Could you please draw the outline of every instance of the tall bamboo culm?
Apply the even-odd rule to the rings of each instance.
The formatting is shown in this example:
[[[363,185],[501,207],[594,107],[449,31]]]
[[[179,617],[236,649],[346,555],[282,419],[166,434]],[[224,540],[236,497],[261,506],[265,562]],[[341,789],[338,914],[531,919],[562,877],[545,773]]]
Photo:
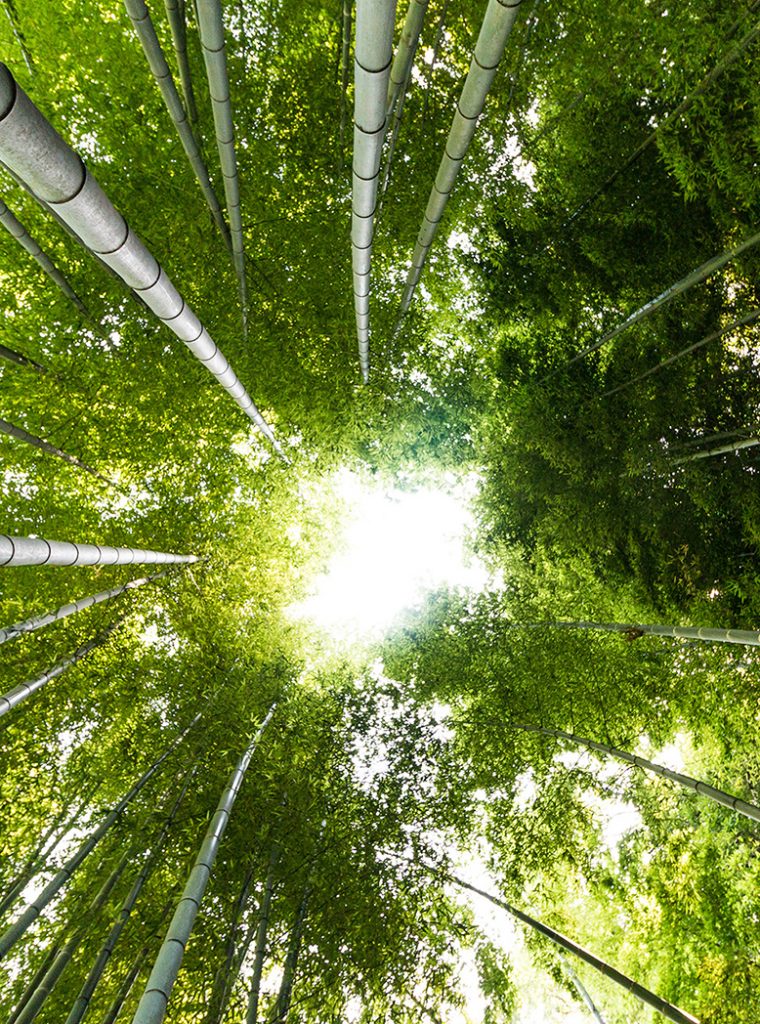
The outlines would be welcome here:
[[[191,122],[195,123],[198,118],[192,83],[187,47],[187,30],[184,11],[184,2],[181,7],[179,0],[164,0],[167,17],[169,22],[183,96],[185,109]]]
[[[460,96],[437,175],[432,187],[416,243],[402,298],[399,324],[410,305],[434,238],[461,166],[473,137],[518,12],[520,3],[504,3],[500,0],[489,0],[469,71]]]
[[[219,846],[251,758],[266,727],[274,714],[276,705],[272,705],[249,745],[232,772],[207,831],[147,983],[133,1020],[133,1024],[160,1024],[166,1013],[169,999],[181,965],[185,947],[191,933],[218,851]]]
[[[0,64],[0,158],[31,190],[40,201],[53,205],[58,215],[75,233],[82,243],[117,274],[128,287],[134,290],[150,309],[190,350],[214,376],[230,396],[266,436],[282,457],[282,450],[267,424],[228,362],[196,315],[180,294],[165,271],[116,209],[78,156],[58,134],[19,86],[5,65]]]
[[[33,537],[14,537],[0,534],[0,567],[49,565],[54,566],[88,565],[193,563],[199,559],[194,555],[182,555],[128,547],[116,547],[51,540]]]
[[[386,103],[392,53],[396,0],[356,0],[354,133],[352,188],[352,270],[355,316],[360,365],[364,383],[369,379],[369,308],[371,255],[382,149],[386,124]]]
[[[0,419],[0,432],[5,434],[47,453],[55,456],[71,465],[83,470],[102,482],[124,493],[120,486],[98,472],[94,468],[50,443],[3,419]]]

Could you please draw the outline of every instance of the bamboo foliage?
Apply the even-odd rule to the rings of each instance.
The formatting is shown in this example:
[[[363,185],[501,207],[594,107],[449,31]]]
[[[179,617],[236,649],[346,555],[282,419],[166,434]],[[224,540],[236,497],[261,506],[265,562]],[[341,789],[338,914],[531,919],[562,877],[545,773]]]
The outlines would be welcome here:
[[[120,490],[119,486],[82,461],[48,442],[5,420],[0,418],[0,431],[5,434],[55,456],[70,464],[87,472],[94,477],[110,486]]]
[[[100,824],[80,846],[47,884],[39,895],[27,906],[13,923],[0,937],[0,958],[4,957],[40,915],[57,894],[68,882],[74,873],[118,819],[124,810],[146,785],[200,720],[203,714],[199,713],[191,721],[175,738],[167,748],[140,777],[107,815]]]
[[[645,1004],[652,1008],[674,1024],[699,1024],[698,1019],[689,1013],[671,1004],[563,935],[503,900],[488,893],[447,872],[446,877],[459,887],[473,892],[506,911],[512,916],[548,939],[556,945],[589,964],[610,980],[616,983]]]
[[[520,723],[514,723],[518,729],[560,739],[636,766],[674,782],[693,792],[704,796],[714,802],[731,809],[755,821],[760,822],[760,808],[728,793],[703,782],[674,771],[634,754],[556,729],[546,728]]]
[[[209,209],[227,247],[231,246],[230,234],[196,139],[194,135],[161,47],[147,7],[143,0],[124,0],[125,7],[142,47],[167,109],[172,119],[189,162],[198,181]]]
[[[34,679],[18,685],[0,696],[0,718],[7,713],[49,682],[83,659],[93,650],[102,646],[121,624],[125,617],[123,614],[119,619],[94,638],[78,648],[73,654],[59,662],[50,669]]]
[[[220,842],[249,764],[260,738],[274,713],[276,705],[272,705],[244,753],[233,770],[213,816],[156,960],[134,1017],[133,1024],[159,1024],[165,1016],[171,992],[177,977],[185,949],[217,855]]]
[[[184,2],[180,5],[179,0],[164,0],[167,16],[169,22],[176,59],[179,72],[179,77],[184,99],[185,108],[191,122],[195,123],[198,118],[193,89],[187,49],[187,35],[184,8]]]
[[[489,0],[469,71],[460,96],[437,175],[432,187],[415,247],[401,302],[401,319],[405,315],[410,305],[430,249],[460,169],[474,134],[519,9],[520,1],[508,4],[497,0]]]
[[[15,81],[7,68],[0,64],[0,157],[31,189],[40,200],[54,205],[58,214],[77,235],[85,246],[100,257],[148,306],[211,372],[239,406],[266,436],[282,456],[282,451],[271,430],[226,359],[189,305],[183,299],[166,272],[112,204],[76,153],[66,144]]]
[[[369,307],[371,255],[381,156],[386,124],[386,102],[391,60],[396,0],[358,0],[356,8],[354,130],[352,213],[352,263],[355,315],[360,364],[365,384],[369,376]]]
[[[41,628],[99,603],[118,597],[128,591],[137,588],[161,578],[169,573],[171,569],[167,569],[147,577],[143,577],[129,581],[121,586],[63,605],[54,611],[35,616],[6,628],[0,630],[0,644]]]
[[[89,311],[63,274],[43,251],[39,245],[4,202],[0,199],[0,223],[17,242],[28,252],[41,268],[83,316],[89,318]]]
[[[55,566],[172,563],[193,563],[199,561],[196,555],[180,555],[130,547],[115,547],[50,540],[34,537],[13,537],[0,534],[0,567],[43,565]]]
[[[206,69],[217,143],[223,179],[226,204],[230,227],[232,255],[239,283],[244,330],[247,316],[247,295],[242,221],[241,217],[239,184],[225,45],[224,25],[220,0],[197,0],[196,5],[200,40]]]

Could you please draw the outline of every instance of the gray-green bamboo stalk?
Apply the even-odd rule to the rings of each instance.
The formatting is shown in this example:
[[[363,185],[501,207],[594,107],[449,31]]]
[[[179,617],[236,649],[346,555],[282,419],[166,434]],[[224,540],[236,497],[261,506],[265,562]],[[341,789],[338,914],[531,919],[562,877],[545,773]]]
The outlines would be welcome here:
[[[3,419],[0,419],[0,431],[5,434],[55,456],[72,465],[85,471],[102,482],[121,491],[122,488],[87,464],[50,443]]]
[[[361,371],[365,384],[369,377],[369,304],[371,255],[382,149],[386,125],[386,100],[392,53],[396,0],[357,0],[356,9],[354,127],[352,186],[352,271],[356,329]]]
[[[17,1016],[14,1024],[30,1024],[37,1017],[45,1002],[55,988],[62,975],[99,912],[105,905],[134,853],[131,849],[126,851],[118,864],[113,870],[87,908],[74,931],[58,951],[53,961],[21,1013]]]
[[[437,64],[444,32],[444,28],[450,0],[444,0],[443,6],[436,26],[435,37],[429,71],[425,85],[425,90],[422,114],[422,122],[425,122],[429,105],[429,100],[435,68]]]
[[[113,1024],[117,1019],[124,1004],[129,996],[147,958],[150,949],[146,946],[141,949],[126,975],[102,1021],[101,1024]]]
[[[513,723],[515,727],[521,730],[555,738],[571,743],[636,766],[674,782],[687,789],[723,806],[727,807],[755,821],[760,822],[760,808],[750,803],[705,783],[652,762],[647,759],[623,750],[596,742],[558,729],[546,728],[520,723]]]
[[[193,90],[187,47],[187,34],[184,13],[184,6],[180,6],[178,0],[164,0],[167,16],[169,22],[178,69],[180,82],[183,94],[185,109],[191,121],[195,123],[198,117]]]
[[[50,669],[31,680],[18,685],[0,696],[0,718],[8,713],[49,682],[62,674],[70,667],[76,664],[88,655],[91,651],[104,645],[110,637],[122,623],[126,616],[126,612],[94,638],[78,648],[73,654],[57,663]]]
[[[705,627],[687,627],[657,624],[636,624],[557,621],[558,622],[533,623],[522,626],[515,624],[519,628],[546,628],[591,630],[622,633],[633,639],[643,635],[653,635],[681,639],[731,643],[741,645],[760,646],[760,632],[746,630]]]
[[[641,374],[612,389],[603,393],[601,397],[607,397],[615,394],[647,378],[667,366],[732,331],[752,323],[760,317],[760,308],[754,308],[741,317],[735,319],[719,330],[711,333],[697,342],[683,349],[652,367]]]
[[[402,104],[409,81],[423,23],[429,0],[410,0],[401,35],[391,69],[388,87],[387,99],[386,120],[390,121],[397,107]]]
[[[98,826],[59,870],[36,898],[24,910],[9,928],[0,937],[0,958],[3,958],[34,922],[62,888],[66,885],[76,870],[117,820],[134,797],[138,795],[194,727],[201,719],[203,713],[198,713],[189,724],[177,736],[156,761],[147,769]]]
[[[668,304],[674,299],[696,285],[701,283],[719,271],[728,263],[760,242],[760,231],[729,249],[705,262],[629,315],[620,323],[570,359],[564,366],[569,366],[597,350],[632,326]],[[545,380],[553,376],[558,371],[553,371]]]
[[[514,907],[505,901],[478,888],[450,873],[444,872],[445,876],[461,888],[474,892],[507,912],[512,916],[547,938],[556,945],[589,964],[610,980],[616,983],[645,1004],[649,1006],[675,1024],[699,1024],[698,1019],[689,1013],[669,1003],[560,933]]]
[[[0,357],[21,366],[34,369],[41,374],[48,374],[49,372],[45,367],[33,360],[3,345],[0,345]]]
[[[238,278],[244,331],[247,323],[247,295],[243,233],[240,203],[240,192],[225,45],[225,37],[222,10],[220,0],[196,0],[199,35],[206,69],[218,151],[222,172],[227,212],[229,220],[233,261]]]
[[[596,1022],[596,1024],[606,1024],[605,1021],[579,977],[567,960],[563,956],[563,969]]]
[[[520,0],[515,3],[505,3],[500,0],[489,0],[469,71],[462,90],[436,178],[432,187],[416,243],[402,298],[399,324],[408,310],[459,171],[473,137],[518,12]]]
[[[341,70],[341,102],[340,113],[339,146],[342,166],[345,138],[345,133],[348,117],[348,89],[350,69],[350,55],[352,8],[352,0],[343,0],[342,23]]]
[[[149,576],[131,580],[121,586],[66,604],[51,612],[29,618],[4,629],[0,629],[0,644],[18,637],[26,633],[35,631],[87,608],[110,599],[118,597],[130,590],[134,589],[155,581],[167,575],[173,570],[169,568]]]
[[[246,1017],[246,1024],[258,1024],[258,1004],[261,981],[265,959],[268,928],[273,894],[275,873],[281,850],[277,844],[273,844],[270,855],[266,879],[259,914],[256,936],[255,950]]]
[[[89,319],[91,314],[63,274],[56,266],[5,203],[0,199],[0,223],[32,257],[41,268],[71,302],[82,315]]]
[[[41,202],[53,204],[62,220],[76,233],[82,244],[118,274],[127,287],[134,290],[153,312],[187,346],[270,441],[280,456],[285,457],[271,430],[227,360],[191,308],[182,297],[165,271],[115,208],[77,154],[62,139],[16,82],[6,66],[0,63],[0,158],[25,184]]]
[[[50,540],[33,537],[13,537],[0,534],[0,567],[41,565],[58,566],[89,565],[194,563],[199,559],[194,555],[181,555],[136,548],[126,548]]]
[[[36,875],[74,823],[80,819],[82,812],[103,782],[98,782],[91,788],[82,801],[76,804],[73,811],[67,816],[70,807],[65,809],[54,821],[38,842],[33,852],[28,858],[9,886],[0,904],[0,917],[6,913],[19,897],[26,886]]]
[[[156,960],[134,1017],[133,1024],[160,1024],[165,1015],[170,995],[178,974],[186,945],[201,903],[217,854],[220,843],[248,766],[262,734],[274,714],[276,704],[272,706],[233,771],[213,816]]]
[[[234,906],[226,943],[224,960],[218,966],[214,979],[203,1024],[220,1024],[224,1016],[237,943],[237,933],[241,926],[241,920],[253,878],[254,870],[253,865],[248,871]]]
[[[405,104],[408,80],[398,101],[395,105],[392,117],[392,128],[387,149],[383,179],[380,191],[380,198],[378,206],[378,217],[381,216],[384,199],[390,182],[393,160],[402,122],[403,111]],[[411,68],[409,74],[411,75]]]
[[[678,465],[707,458],[713,456],[727,454],[760,444],[760,438],[745,438],[732,443],[674,458],[672,461]]]
[[[167,109],[174,124],[191,167],[200,186],[209,209],[227,247],[231,248],[230,234],[196,139],[178,93],[170,70],[165,58],[147,7],[143,0],[124,0],[126,10],[143,49],[148,64],[158,86]]]
[[[305,924],[311,894],[311,890],[308,885],[303,894],[298,907],[296,918],[291,933],[284,965],[282,978],[277,998],[269,1018],[270,1024],[286,1024],[292,999],[292,991],[302,943]]]
[[[101,948],[80,990],[66,1019],[65,1024],[79,1024],[87,1013],[95,990],[109,962],[117,942],[128,921],[143,888],[156,866],[180,807],[195,774],[194,766],[187,773],[187,778],[171,808],[161,831],[121,907],[108,935]]]
[[[53,962],[57,954],[60,947],[59,943],[55,941],[46,952],[38,968],[32,978],[23,991],[16,1005],[13,1009],[8,1019],[7,1024],[15,1024],[19,1016],[23,1011],[50,966]]]

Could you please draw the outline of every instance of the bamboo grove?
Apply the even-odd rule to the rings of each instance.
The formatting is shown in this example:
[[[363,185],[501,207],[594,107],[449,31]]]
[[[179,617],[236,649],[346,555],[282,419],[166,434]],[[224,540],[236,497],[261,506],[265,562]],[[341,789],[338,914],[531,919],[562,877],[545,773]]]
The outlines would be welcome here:
[[[754,1024],[760,1012],[760,670],[758,280],[760,245],[758,2],[564,6],[554,0],[333,0],[304,5],[281,0],[0,0],[0,448],[3,478],[0,572],[0,1011],[10,1024],[134,1021],[138,1024],[363,1024],[557,1022]],[[443,586],[403,613],[377,643],[332,642],[295,612],[340,550],[349,513],[338,483],[344,474],[398,492],[476,482],[471,547],[489,573],[481,592]]]

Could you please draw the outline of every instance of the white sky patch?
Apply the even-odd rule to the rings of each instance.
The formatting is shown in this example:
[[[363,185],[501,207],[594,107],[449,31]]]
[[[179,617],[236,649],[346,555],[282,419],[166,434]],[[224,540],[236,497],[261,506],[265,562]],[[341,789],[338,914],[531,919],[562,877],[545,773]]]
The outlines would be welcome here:
[[[326,574],[317,579],[312,596],[290,608],[291,617],[309,619],[335,638],[349,642],[377,639],[403,609],[419,604],[428,591],[444,586],[482,590],[490,580],[486,569],[475,557],[466,557],[465,546],[467,533],[474,526],[469,504],[477,486],[474,478],[459,483],[452,478],[445,481],[446,489],[406,491],[369,486],[355,474],[343,473],[336,489],[351,511],[342,551],[334,558]]]

